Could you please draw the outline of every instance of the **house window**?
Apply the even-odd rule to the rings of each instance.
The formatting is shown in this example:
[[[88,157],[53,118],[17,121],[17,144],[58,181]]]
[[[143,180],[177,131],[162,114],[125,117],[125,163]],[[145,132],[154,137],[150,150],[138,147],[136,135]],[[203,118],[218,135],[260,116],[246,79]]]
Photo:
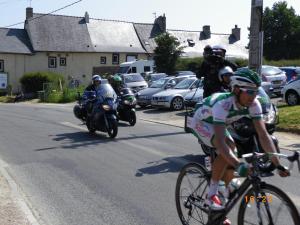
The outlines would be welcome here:
[[[100,64],[106,64],[106,57],[105,56],[101,56],[100,60]]]
[[[4,72],[4,60],[0,60],[0,72]]]
[[[149,72],[151,70],[150,66],[144,66],[144,72]]]
[[[126,62],[136,61],[137,59],[137,55],[127,55],[126,58]]]
[[[119,54],[117,53],[113,53],[112,58],[112,64],[119,64]]]
[[[60,57],[60,66],[66,66],[66,58],[64,57]]]
[[[57,66],[57,64],[56,57],[48,57],[48,67],[51,68],[56,68]]]

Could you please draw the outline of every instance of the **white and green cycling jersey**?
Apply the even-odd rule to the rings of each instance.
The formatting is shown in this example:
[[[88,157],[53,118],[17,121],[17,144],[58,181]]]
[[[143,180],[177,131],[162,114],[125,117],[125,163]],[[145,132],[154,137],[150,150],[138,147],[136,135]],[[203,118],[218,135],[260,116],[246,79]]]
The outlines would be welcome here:
[[[203,121],[212,124],[221,124],[230,125],[231,123],[236,121],[243,117],[248,117],[254,119],[262,119],[262,108],[257,96],[250,107],[243,107],[237,104],[236,96],[232,93],[216,93],[208,97],[203,100],[203,105],[195,112],[194,117],[197,120]]]

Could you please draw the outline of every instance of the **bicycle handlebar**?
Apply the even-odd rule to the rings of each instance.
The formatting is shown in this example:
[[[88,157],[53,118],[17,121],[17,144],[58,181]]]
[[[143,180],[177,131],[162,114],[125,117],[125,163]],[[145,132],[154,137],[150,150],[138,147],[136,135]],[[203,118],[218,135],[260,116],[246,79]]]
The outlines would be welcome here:
[[[297,161],[298,169],[299,173],[300,171],[300,152],[298,151],[296,151],[292,154],[294,155],[287,155],[280,153],[252,153],[244,154],[243,153],[242,158],[248,158],[253,157],[253,161],[255,161],[265,156],[271,157],[272,156],[278,156],[280,158],[286,158],[290,163],[289,170],[292,169],[294,160],[295,161]]]

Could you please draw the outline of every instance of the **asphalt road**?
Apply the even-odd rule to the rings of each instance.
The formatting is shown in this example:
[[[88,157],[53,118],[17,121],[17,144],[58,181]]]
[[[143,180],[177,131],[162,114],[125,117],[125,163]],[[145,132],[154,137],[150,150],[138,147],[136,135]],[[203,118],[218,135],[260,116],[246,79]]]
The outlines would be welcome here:
[[[201,151],[197,142],[193,136],[185,133],[181,128],[138,120],[136,126],[131,127],[124,123],[120,124],[119,133],[116,139],[111,141],[105,133],[90,135],[85,128],[73,115],[71,106],[28,104],[0,104],[0,158],[7,163],[9,173],[14,179],[22,191],[26,200],[32,209],[40,224],[57,225],[103,225],[142,225],[180,224],[175,207],[174,198],[175,184],[180,168],[189,161],[199,161]],[[284,180],[277,176],[269,179],[273,183],[284,189],[300,210],[300,193],[299,189],[300,175],[294,168],[293,176]]]

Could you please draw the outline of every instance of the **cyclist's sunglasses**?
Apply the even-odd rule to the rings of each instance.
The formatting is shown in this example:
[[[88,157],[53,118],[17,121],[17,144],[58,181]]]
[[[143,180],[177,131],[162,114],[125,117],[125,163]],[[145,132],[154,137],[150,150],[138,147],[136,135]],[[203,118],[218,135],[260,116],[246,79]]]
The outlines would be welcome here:
[[[258,90],[256,89],[250,89],[244,88],[240,88],[240,91],[241,89],[244,93],[245,92],[250,96],[256,96],[258,92]]]

